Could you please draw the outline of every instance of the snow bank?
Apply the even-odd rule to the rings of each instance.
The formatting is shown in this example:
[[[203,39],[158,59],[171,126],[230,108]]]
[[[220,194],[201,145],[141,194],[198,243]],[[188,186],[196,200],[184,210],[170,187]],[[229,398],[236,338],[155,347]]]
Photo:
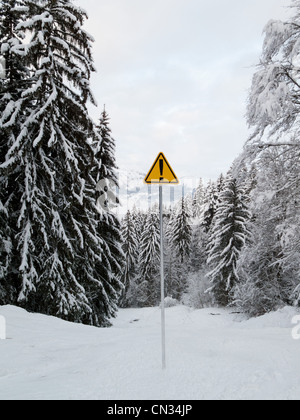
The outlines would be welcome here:
[[[275,312],[272,312],[256,318],[253,318],[243,323],[243,328],[252,328],[250,329],[259,328],[286,328],[291,329],[291,320],[296,316],[300,314],[299,309],[294,307],[287,306]]]
[[[70,323],[48,316],[28,313],[20,308],[6,306],[0,308],[0,315],[5,317],[7,325],[7,340],[0,340],[0,399],[21,400],[61,399],[86,400],[212,400],[300,399],[300,342],[292,339],[292,318],[298,312],[292,308],[286,308],[253,320],[245,321],[238,315],[229,310],[210,308],[195,310],[181,306],[166,309],[167,370],[161,371],[160,309],[154,308],[120,310],[112,328],[100,329]]]

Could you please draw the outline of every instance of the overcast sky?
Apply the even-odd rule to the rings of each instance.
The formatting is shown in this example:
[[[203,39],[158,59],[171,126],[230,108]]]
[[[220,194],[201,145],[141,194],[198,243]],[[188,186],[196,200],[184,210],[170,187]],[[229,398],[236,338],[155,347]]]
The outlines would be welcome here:
[[[221,172],[226,173],[233,161],[241,151],[249,133],[245,119],[247,93],[251,85],[251,80],[260,56],[263,39],[262,30],[270,19],[287,19],[291,12],[288,8],[292,0],[75,0],[90,16],[85,28],[95,38],[94,57],[98,73],[92,77],[92,88],[100,108],[91,108],[92,118],[99,119],[104,103],[111,118],[112,133],[117,145],[117,163],[123,169],[134,169],[146,173],[160,151],[164,152],[178,177],[188,176],[216,179]]]

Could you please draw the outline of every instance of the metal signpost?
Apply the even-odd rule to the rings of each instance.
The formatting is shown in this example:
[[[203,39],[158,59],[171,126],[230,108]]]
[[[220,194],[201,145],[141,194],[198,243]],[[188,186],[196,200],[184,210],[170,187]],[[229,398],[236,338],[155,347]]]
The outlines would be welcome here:
[[[170,165],[165,157],[163,153],[160,153],[151,168],[146,177],[144,181],[147,184],[159,185],[159,200],[160,222],[160,251],[161,265],[160,269],[161,279],[161,320],[162,352],[162,365],[163,369],[166,369],[166,338],[165,319],[165,292],[164,269],[164,249],[163,244],[164,240],[163,223],[163,185],[178,185],[179,181]]]

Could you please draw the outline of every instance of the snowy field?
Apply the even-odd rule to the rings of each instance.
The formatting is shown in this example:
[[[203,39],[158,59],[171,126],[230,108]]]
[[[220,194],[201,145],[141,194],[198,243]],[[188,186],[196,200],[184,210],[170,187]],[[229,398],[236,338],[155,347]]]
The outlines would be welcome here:
[[[0,314],[7,319],[7,340],[0,340],[0,399],[48,399],[151,400],[252,399],[300,399],[300,342],[292,338],[292,319],[297,313],[295,309],[287,307],[275,313],[247,321],[227,310],[211,309],[195,310],[182,306],[166,309],[167,333],[167,371],[161,370],[160,308],[120,310],[112,329],[99,329],[68,323],[55,318],[28,313],[21,309],[10,306],[0,307]]]

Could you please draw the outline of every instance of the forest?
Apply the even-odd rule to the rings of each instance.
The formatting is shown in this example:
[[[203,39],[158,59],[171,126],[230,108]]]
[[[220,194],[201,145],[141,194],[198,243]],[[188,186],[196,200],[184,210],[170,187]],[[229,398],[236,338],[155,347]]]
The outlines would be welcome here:
[[[91,76],[95,70],[92,51],[93,38],[82,28],[88,15],[70,0],[2,0],[0,6],[0,51],[1,61],[0,96],[0,305],[17,305],[29,311],[55,316],[69,321],[97,326],[109,326],[119,307],[146,307],[159,305],[159,285],[160,247],[158,208],[154,206],[147,212],[132,208],[121,221],[110,209],[119,203],[110,203],[109,184],[118,185],[118,170],[115,156],[117,144],[113,137],[108,113],[105,108],[96,122],[91,118],[88,105],[96,103],[91,87]],[[180,302],[194,307],[231,306],[251,317],[259,316],[287,305],[300,306],[300,144],[298,139],[300,98],[300,1],[293,0],[293,16],[288,22],[270,21],[264,29],[264,43],[260,61],[255,70],[247,104],[246,116],[250,134],[241,153],[225,174],[205,185],[199,173],[199,185],[193,196],[184,196],[173,208],[166,208],[164,217],[165,245],[166,303],[172,305]]]

